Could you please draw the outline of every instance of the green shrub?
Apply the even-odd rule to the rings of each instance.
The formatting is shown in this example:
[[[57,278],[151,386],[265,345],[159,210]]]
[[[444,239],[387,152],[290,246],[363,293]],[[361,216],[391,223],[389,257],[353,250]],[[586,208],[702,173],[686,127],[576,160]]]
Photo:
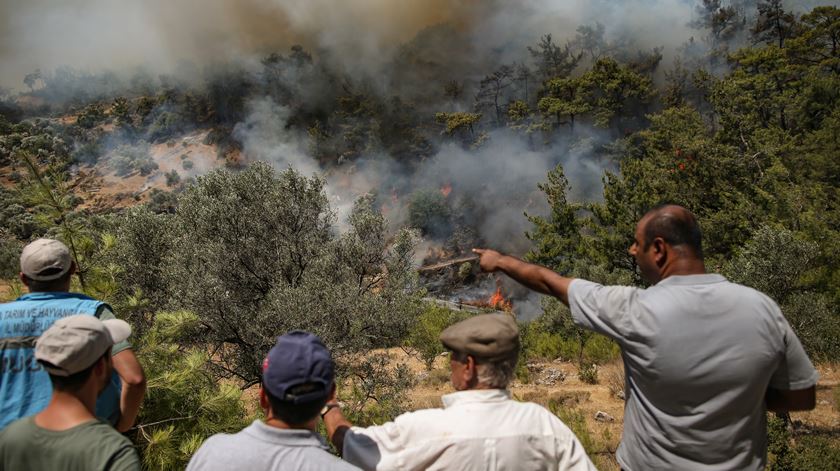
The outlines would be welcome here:
[[[548,309],[542,316],[527,324],[523,324],[520,329],[525,360],[551,360],[559,358],[569,361],[585,362],[601,364],[616,358],[620,355],[620,349],[616,343],[607,337],[583,330],[571,324],[570,314]]]
[[[409,206],[409,224],[413,227],[421,230],[425,235],[429,235],[433,237],[445,237],[451,232],[451,211],[444,196],[437,190],[430,189],[415,192],[412,196]]]
[[[137,165],[137,169],[141,175],[145,176],[158,169],[159,168],[157,163],[150,159],[141,161]]]
[[[184,346],[184,338],[194,335],[199,325],[199,319],[195,314],[182,311],[170,313],[158,313],[153,326],[141,339],[137,347],[138,356],[147,374],[147,393],[137,423],[133,430],[133,439],[138,445],[145,469],[183,469],[190,458],[205,439],[216,433],[230,433],[238,431],[256,418],[248,413],[242,398],[242,390],[235,385],[225,382],[217,382],[207,370],[208,354],[205,348]]]
[[[415,325],[408,333],[407,345],[416,351],[425,365],[427,370],[431,370],[436,357],[446,351],[439,339],[440,333],[449,326],[470,316],[470,314],[460,311],[455,311],[430,303],[418,318]]]
[[[118,147],[112,154],[110,158],[110,164],[118,176],[126,176],[136,171],[145,176],[158,168],[157,163],[150,157],[148,144],[142,144],[133,146],[125,145]]]
[[[564,407],[562,403],[552,399],[548,403],[548,409],[562,421],[575,434],[587,453],[592,454],[598,447],[596,440],[592,435],[587,425],[584,413],[576,408]]]
[[[605,336],[596,334],[588,338],[583,349],[583,356],[585,360],[599,365],[620,357],[620,348],[616,342]]]
[[[173,186],[177,185],[180,181],[180,176],[177,171],[176,172],[174,169],[169,172],[166,173],[166,185],[170,187]]]
[[[194,165],[192,161],[187,159],[188,160],[182,160],[182,167],[184,170],[188,170],[192,169]]]
[[[427,377],[424,381],[424,385],[435,387],[445,385],[450,383],[451,379],[451,371],[449,367],[439,368],[430,370]]]
[[[597,384],[598,382],[597,365],[593,363],[584,363],[579,366],[578,376],[580,380],[585,383],[590,384]]]
[[[19,270],[19,262],[20,254],[24,245],[14,238],[0,235],[0,279],[14,279],[18,276]]]
[[[832,469],[840,469],[840,446],[839,439],[823,432],[812,433],[792,434],[788,421],[773,414],[768,414],[768,464],[767,469],[773,471],[818,471]]]
[[[834,469],[836,470],[840,469],[840,439],[822,435],[803,435],[797,437],[795,446],[792,450],[790,457],[790,465],[789,469],[803,471],[818,471]]]
[[[94,127],[105,119],[104,111],[102,105],[97,103],[95,103],[88,106],[78,115],[76,123],[79,126],[86,129],[90,129]]]
[[[563,357],[564,344],[569,344],[558,334],[551,333],[534,327],[527,330],[527,334],[523,340],[523,347],[526,352],[526,357],[535,359],[552,360],[559,357]]]
[[[415,385],[413,373],[403,363],[393,367],[393,359],[390,355],[381,353],[356,358],[343,364],[339,371],[339,384],[347,385],[339,388],[339,399],[345,404],[344,412],[350,422],[363,427],[391,421],[406,411],[409,403],[407,393]],[[344,382],[343,378],[350,378]]]

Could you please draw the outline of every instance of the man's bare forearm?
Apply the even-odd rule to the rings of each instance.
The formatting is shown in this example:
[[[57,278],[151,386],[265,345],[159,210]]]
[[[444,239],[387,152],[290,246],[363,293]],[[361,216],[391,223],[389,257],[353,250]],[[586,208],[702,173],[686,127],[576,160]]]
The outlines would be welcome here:
[[[323,417],[323,421],[327,431],[327,436],[340,455],[343,454],[343,447],[345,435],[352,425],[344,416],[339,407],[334,407],[327,412]]]
[[[816,388],[813,386],[809,388],[800,390],[790,390],[786,391],[773,389],[768,389],[765,397],[766,406],[769,411],[781,413],[795,411],[801,411],[814,409],[816,400]]]
[[[120,404],[120,409],[121,415],[116,427],[118,431],[123,432],[127,431],[134,425],[146,391],[146,381],[145,374],[135,355],[132,350],[128,349],[120,352],[113,356],[113,362],[114,368],[122,381],[122,390]]]
[[[481,257],[480,262],[481,268],[486,272],[501,271],[523,285],[535,291],[556,297],[568,305],[568,287],[573,279],[564,277],[545,267],[527,262],[511,256],[501,254],[492,250],[474,249]]]
[[[121,416],[116,428],[119,432],[126,432],[133,426],[139,413],[139,410],[144,398],[146,389],[145,383],[138,385],[124,384],[121,395]]]

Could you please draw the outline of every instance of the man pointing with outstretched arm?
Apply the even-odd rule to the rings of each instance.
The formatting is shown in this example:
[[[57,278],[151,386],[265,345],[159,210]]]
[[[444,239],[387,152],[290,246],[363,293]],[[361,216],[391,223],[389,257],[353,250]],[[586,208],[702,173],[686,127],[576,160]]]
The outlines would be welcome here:
[[[625,384],[626,397],[623,438],[616,455],[620,466],[627,470],[665,469],[762,470],[766,462],[766,410],[778,412],[813,409],[815,402],[815,385],[819,376],[774,300],[757,291],[728,281],[721,275],[706,273],[702,253],[700,229],[693,214],[682,206],[664,205],[652,209],[638,223],[630,251],[645,278],[653,285],[646,289],[627,286],[604,286],[581,279],[566,278],[549,269],[489,250],[473,249],[480,257],[480,267],[487,272],[501,271],[534,291],[557,297],[570,307],[573,320],[578,325],[613,338],[620,345],[626,373]]]

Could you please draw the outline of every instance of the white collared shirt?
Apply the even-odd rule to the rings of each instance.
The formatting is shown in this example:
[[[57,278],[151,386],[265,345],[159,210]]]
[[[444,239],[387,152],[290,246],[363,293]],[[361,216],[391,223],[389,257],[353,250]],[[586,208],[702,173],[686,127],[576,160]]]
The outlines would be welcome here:
[[[353,427],[345,437],[343,448],[344,459],[366,470],[559,470],[595,470],[576,436],[553,414],[537,404],[511,400],[509,391],[496,389],[462,391],[442,396],[444,409],[427,409],[404,414],[383,425],[365,428]]]

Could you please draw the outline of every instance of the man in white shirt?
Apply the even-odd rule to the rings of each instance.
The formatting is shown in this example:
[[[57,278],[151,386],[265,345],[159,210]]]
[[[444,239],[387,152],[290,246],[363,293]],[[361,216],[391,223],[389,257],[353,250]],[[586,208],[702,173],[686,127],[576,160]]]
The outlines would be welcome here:
[[[818,375],[777,305],[767,296],[750,288],[729,282],[721,275],[706,273],[702,253],[700,229],[693,214],[683,207],[665,204],[650,211],[639,221],[630,250],[643,276],[653,285],[647,289],[625,286],[604,286],[583,280],[564,277],[549,269],[489,250],[476,249],[483,270],[503,272],[536,291],[554,296],[569,305],[574,323],[613,338],[620,344],[626,373],[624,431],[616,458],[623,469],[634,471],[651,469],[760,470],[766,465],[766,411],[788,411],[813,409]]]
[[[354,427],[344,417],[334,399],[328,403],[322,415],[330,439],[347,461],[366,470],[423,470],[428,469],[477,470],[595,470],[577,438],[556,416],[537,404],[513,401],[506,388],[513,378],[519,351],[519,332],[515,321],[510,315],[488,314],[473,317],[449,327],[441,335],[441,341],[451,352],[451,382],[457,392],[442,397],[444,408],[422,410],[404,414],[383,425],[364,428]]]

